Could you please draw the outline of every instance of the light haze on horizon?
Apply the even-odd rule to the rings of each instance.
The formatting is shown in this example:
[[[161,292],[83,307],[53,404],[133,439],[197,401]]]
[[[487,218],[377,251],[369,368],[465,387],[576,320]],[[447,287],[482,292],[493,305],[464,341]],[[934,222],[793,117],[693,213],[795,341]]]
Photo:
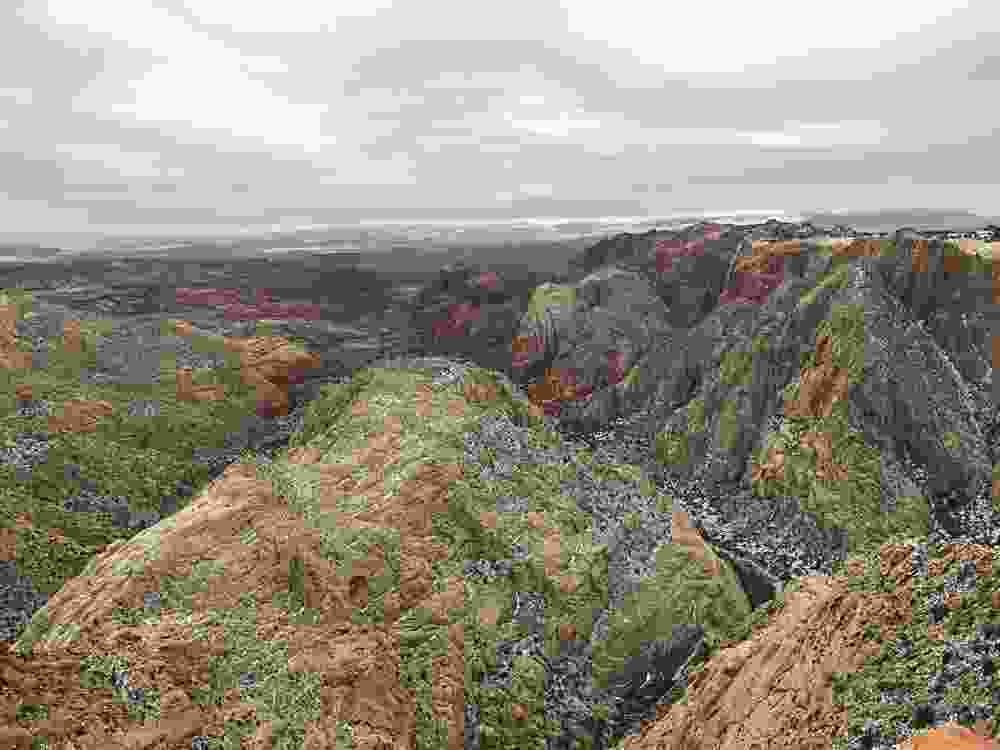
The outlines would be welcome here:
[[[0,84],[0,234],[103,233],[109,235],[231,234],[369,222],[504,222],[514,219],[715,215],[775,205],[788,214],[838,207],[859,210],[928,206],[995,215],[1000,186],[994,166],[1000,149],[1000,104],[994,94],[1000,77],[1000,11],[986,1],[804,3],[784,0],[754,5],[716,0],[653,9],[634,0],[605,3],[541,0],[483,4],[454,0],[317,2],[292,0],[264,8],[228,0],[32,0],[0,12],[0,43],[16,65],[5,67]]]

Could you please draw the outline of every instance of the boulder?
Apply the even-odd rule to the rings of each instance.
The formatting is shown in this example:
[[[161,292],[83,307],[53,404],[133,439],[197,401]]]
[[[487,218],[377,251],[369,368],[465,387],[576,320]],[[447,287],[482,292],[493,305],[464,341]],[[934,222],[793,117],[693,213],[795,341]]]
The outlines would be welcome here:
[[[250,337],[246,339],[226,338],[226,347],[240,353],[240,374],[245,383],[255,386],[257,390],[258,414],[272,416],[287,414],[289,405],[288,384],[301,381],[302,371],[318,364],[320,360],[317,355],[299,350],[290,346],[288,341],[280,337]]]

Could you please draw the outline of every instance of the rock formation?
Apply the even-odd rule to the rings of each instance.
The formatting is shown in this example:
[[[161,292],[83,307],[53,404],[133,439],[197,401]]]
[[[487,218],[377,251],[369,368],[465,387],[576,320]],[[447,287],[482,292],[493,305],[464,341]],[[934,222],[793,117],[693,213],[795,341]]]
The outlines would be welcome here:
[[[289,406],[288,384],[301,381],[304,371],[320,364],[319,356],[291,346],[285,337],[260,337],[222,337],[222,344],[227,350],[240,353],[240,375],[245,383],[257,389],[258,414],[262,416],[275,416],[287,414]],[[178,394],[184,393],[184,398],[216,398],[217,389],[192,390],[189,373],[178,373]],[[191,335],[192,325],[185,321],[176,321],[175,327],[179,335]]]
[[[95,743],[167,750],[241,719],[255,743],[271,741],[295,724],[310,745],[333,746],[351,731],[356,745],[489,750],[504,747],[667,749],[831,748],[962,747],[980,739],[942,728],[954,717],[989,734],[1000,692],[990,680],[1000,638],[1000,532],[997,411],[991,385],[998,338],[987,335],[998,279],[990,263],[954,244],[903,230],[891,238],[827,239],[808,227],[771,222],[745,231],[713,225],[611,238],[584,252],[564,280],[514,293],[508,280],[468,266],[446,268],[408,313],[410,340],[454,354],[449,360],[374,367],[325,394],[322,409],[303,422],[292,450],[269,466],[234,468],[182,509],[132,541],[109,547],[47,603],[3,665],[0,701],[40,700],[67,709],[41,719],[10,719],[0,735],[14,744],[42,730],[58,741],[85,730]],[[215,643],[286,642],[289,653],[228,665],[214,704],[197,700],[188,683],[216,661],[193,628],[214,629]],[[94,708],[70,663],[94,654],[127,652],[131,665],[87,661],[92,680],[122,698],[80,729]],[[250,373],[274,351],[271,337],[255,337],[235,346]],[[254,692],[260,681],[283,686],[284,715]],[[155,708],[167,719],[141,728],[126,714]],[[178,572],[192,583],[174,590],[151,585]],[[254,384],[281,389],[261,365]],[[291,381],[299,359],[276,357]],[[11,684],[30,685],[30,692],[12,698]]]

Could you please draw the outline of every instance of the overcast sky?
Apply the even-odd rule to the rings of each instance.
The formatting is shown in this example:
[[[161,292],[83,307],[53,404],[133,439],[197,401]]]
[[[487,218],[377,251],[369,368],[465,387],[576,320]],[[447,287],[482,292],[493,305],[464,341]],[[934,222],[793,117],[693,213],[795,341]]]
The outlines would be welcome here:
[[[665,2],[556,0],[280,0],[26,0],[11,11],[7,0],[0,15],[0,232],[93,230],[127,234],[376,221],[668,215],[676,212],[911,207],[947,207],[997,215],[1000,192],[1000,17],[995,0],[802,0]]]

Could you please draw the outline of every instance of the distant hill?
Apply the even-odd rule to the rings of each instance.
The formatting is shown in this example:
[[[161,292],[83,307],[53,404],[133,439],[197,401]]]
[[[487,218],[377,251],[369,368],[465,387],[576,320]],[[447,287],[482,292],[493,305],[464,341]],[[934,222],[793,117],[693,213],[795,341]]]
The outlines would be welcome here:
[[[960,230],[981,228],[989,224],[1000,224],[1000,216],[981,216],[968,212],[953,210],[914,209],[906,210],[895,209],[879,211],[861,211],[838,213],[802,213],[803,219],[821,227],[833,226],[839,224],[862,230],[873,231],[890,231],[903,226],[921,229],[951,229]]]

